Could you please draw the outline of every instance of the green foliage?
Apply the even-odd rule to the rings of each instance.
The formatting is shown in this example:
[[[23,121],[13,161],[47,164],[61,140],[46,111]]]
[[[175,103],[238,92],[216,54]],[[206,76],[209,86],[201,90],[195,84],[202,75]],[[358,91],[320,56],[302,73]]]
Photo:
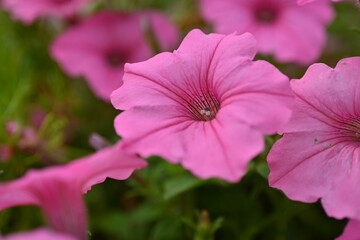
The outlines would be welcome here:
[[[199,179],[191,175],[185,175],[181,176],[178,176],[174,178],[167,179],[164,185],[164,197],[165,199],[169,199],[173,197],[183,193],[196,187],[200,185],[206,181],[204,181]]]

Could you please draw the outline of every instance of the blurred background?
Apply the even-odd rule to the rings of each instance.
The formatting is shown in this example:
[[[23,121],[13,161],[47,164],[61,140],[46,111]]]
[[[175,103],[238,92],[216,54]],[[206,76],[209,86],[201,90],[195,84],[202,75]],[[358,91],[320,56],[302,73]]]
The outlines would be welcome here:
[[[158,157],[149,158],[149,167],[135,172],[131,178],[125,181],[108,180],[104,183],[96,186],[85,196],[88,209],[91,239],[146,240],[206,240],[217,239],[226,240],[275,239],[280,240],[333,239],[340,235],[347,221],[328,218],[319,203],[307,204],[291,201],[280,191],[268,187],[267,178],[268,170],[265,159],[267,152],[278,136],[266,137],[267,150],[251,162],[246,176],[238,184],[231,184],[217,179],[201,180],[194,177],[180,166],[171,164]],[[82,77],[70,78],[50,56],[49,47],[55,38],[74,23],[73,19],[43,18],[26,25],[19,21],[13,19],[7,11],[0,10],[0,181],[6,181],[20,177],[30,168],[42,168],[47,166],[65,163],[95,151],[98,146],[113,143],[120,139],[116,134],[113,127],[113,119],[119,113],[111,104],[96,97]],[[156,9],[161,11],[175,23],[181,32],[181,40],[192,28],[199,28],[208,33],[212,31],[211,25],[205,23],[200,14],[197,2],[193,0],[99,0],[89,2],[81,11],[81,16],[87,16],[108,9],[130,12],[142,9]],[[333,3],[336,13],[336,18],[328,28],[328,39],[320,61],[332,67],[342,58],[360,55],[360,8],[353,2]],[[32,229],[46,224],[39,208],[30,206],[8,208],[0,212],[0,229],[3,234]],[[304,74],[306,67],[290,64],[279,64],[270,57],[258,55],[257,59],[267,59],[291,78],[299,78]],[[153,55],[159,51],[154,47]]]

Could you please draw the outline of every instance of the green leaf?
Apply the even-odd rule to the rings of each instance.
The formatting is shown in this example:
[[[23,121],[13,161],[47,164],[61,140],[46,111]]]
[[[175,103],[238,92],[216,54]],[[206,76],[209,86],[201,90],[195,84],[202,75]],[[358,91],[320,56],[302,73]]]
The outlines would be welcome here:
[[[206,182],[207,181],[201,180],[191,175],[182,175],[184,176],[179,176],[171,179],[165,182],[164,187],[164,192],[163,196],[166,200],[176,196],[180,194],[196,187]]]
[[[352,30],[355,32],[360,34],[360,28],[353,27]]]
[[[260,175],[266,179],[268,179],[268,177],[270,170],[267,164],[268,163],[262,162],[258,164],[257,163],[256,170]]]
[[[222,227],[223,223],[225,219],[222,217],[220,217],[216,219],[213,223],[211,229],[211,231],[213,234]]]

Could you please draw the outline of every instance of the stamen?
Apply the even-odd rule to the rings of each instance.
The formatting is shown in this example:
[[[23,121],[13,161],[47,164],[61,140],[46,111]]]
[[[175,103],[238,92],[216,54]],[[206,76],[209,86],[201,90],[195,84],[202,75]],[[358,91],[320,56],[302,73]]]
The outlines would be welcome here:
[[[193,119],[197,121],[210,121],[215,118],[218,111],[220,107],[220,104],[216,97],[212,94],[208,94],[206,95],[202,95],[192,96],[188,101],[188,103],[187,108]]]
[[[342,133],[344,136],[353,138],[358,141],[360,141],[360,119],[349,119],[349,120],[345,122],[343,126],[341,127]]]

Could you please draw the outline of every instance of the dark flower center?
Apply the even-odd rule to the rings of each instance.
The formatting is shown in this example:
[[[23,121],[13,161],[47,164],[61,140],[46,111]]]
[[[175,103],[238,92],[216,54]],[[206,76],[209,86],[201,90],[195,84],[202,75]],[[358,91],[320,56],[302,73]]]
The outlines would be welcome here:
[[[344,124],[341,129],[342,129],[343,134],[348,137],[354,138],[356,141],[360,141],[360,119],[351,119],[345,123]]]
[[[111,52],[107,54],[106,55],[106,60],[109,66],[116,68],[123,65],[125,63],[125,59],[124,55],[118,52]]]
[[[65,4],[72,1],[73,0],[53,0],[54,3],[60,5]]]
[[[220,107],[220,103],[214,95],[215,94],[208,93],[203,95],[198,95],[194,97],[191,97],[188,101],[187,109],[188,109],[190,113],[192,118],[197,121],[210,121],[214,119]]]
[[[267,24],[272,23],[276,21],[278,17],[278,12],[276,8],[272,6],[260,6],[255,9],[255,17],[257,21],[263,23]]]

